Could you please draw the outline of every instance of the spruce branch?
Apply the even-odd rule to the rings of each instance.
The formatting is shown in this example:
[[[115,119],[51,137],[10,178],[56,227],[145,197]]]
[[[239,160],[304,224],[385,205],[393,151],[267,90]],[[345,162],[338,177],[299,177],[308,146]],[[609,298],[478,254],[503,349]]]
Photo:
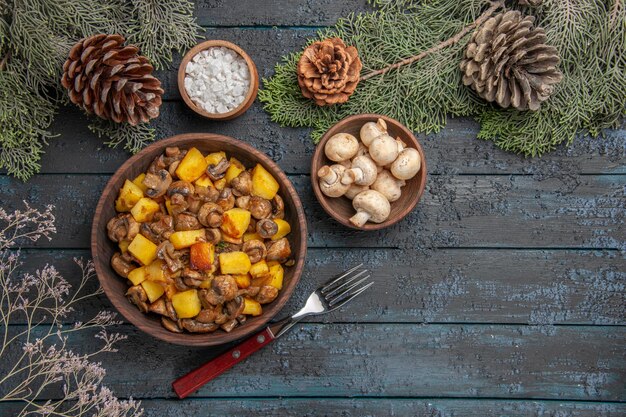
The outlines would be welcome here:
[[[435,52],[457,43],[472,30],[481,25],[499,9],[504,6],[504,0],[500,0],[498,1],[492,2],[491,6],[476,20],[463,28],[460,32],[444,41],[418,54],[387,66],[379,70],[372,71],[360,77],[360,81],[364,81],[375,76],[384,74],[390,71],[406,65],[410,65],[415,62]]]

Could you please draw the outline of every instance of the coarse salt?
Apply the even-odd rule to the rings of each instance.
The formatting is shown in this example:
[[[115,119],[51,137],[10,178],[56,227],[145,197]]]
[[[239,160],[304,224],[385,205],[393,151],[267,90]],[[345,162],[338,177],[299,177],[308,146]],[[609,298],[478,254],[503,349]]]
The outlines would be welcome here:
[[[246,97],[250,87],[250,73],[245,59],[233,50],[225,47],[211,47],[196,54],[187,65],[185,69],[186,75],[184,81],[185,90],[195,104],[209,113],[227,113],[240,106]]]

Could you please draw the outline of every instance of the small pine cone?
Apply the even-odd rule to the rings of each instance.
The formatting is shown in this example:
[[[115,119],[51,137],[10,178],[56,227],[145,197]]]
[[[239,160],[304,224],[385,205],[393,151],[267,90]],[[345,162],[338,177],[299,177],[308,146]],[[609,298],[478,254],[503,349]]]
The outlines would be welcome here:
[[[158,116],[163,92],[160,81],[152,75],[153,67],[146,57],[138,55],[138,49],[135,45],[123,46],[125,39],[120,35],[99,34],[83,39],[73,46],[63,67],[62,85],[68,89],[70,100],[89,113],[118,123],[127,122],[132,125],[146,122]]]
[[[557,67],[560,61],[557,51],[554,47],[545,44],[546,36],[543,28],[533,28],[534,17],[521,15],[520,11],[507,11],[499,14],[489,19],[474,32],[466,48],[464,57],[460,65],[463,75],[463,83],[472,87],[481,97],[490,102],[496,101],[503,109],[512,106],[519,110],[538,110],[542,102],[548,99],[554,90],[554,86],[562,79],[562,74]]]
[[[315,103],[321,106],[344,103],[355,90],[358,83],[362,65],[355,47],[347,47],[341,39],[333,38],[313,43],[305,49],[297,65],[298,82],[303,95],[307,98],[313,99]]]

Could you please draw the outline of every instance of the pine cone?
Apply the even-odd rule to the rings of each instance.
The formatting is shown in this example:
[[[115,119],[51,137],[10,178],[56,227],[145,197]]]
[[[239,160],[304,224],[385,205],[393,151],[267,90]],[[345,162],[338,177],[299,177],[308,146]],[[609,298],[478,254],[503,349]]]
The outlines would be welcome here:
[[[297,65],[298,82],[303,95],[307,98],[314,99],[315,103],[322,106],[346,102],[357,86],[362,66],[356,47],[347,47],[341,39],[333,38],[313,43],[305,49]]]
[[[538,6],[542,4],[543,0],[518,0],[518,4],[521,6],[527,6],[534,7]]]
[[[548,99],[553,92],[555,86],[562,78],[562,74],[557,67],[560,61],[557,51],[554,47],[545,45],[546,37],[543,28],[533,28],[534,17],[530,16],[523,17],[519,11],[510,11],[496,15],[489,19],[474,32],[465,50],[465,56],[460,65],[463,75],[463,83],[472,87],[481,97],[490,102],[494,101],[504,108],[512,106],[520,110],[537,110],[542,102]]]
[[[125,39],[120,35],[112,35],[98,34],[81,40],[72,48],[63,67],[62,85],[68,89],[70,100],[89,113],[93,113],[102,118],[112,120],[117,123],[126,122],[132,125],[146,122],[158,116],[163,92],[160,81],[152,75],[153,67],[146,57],[138,55],[138,49],[135,45],[123,46]]]

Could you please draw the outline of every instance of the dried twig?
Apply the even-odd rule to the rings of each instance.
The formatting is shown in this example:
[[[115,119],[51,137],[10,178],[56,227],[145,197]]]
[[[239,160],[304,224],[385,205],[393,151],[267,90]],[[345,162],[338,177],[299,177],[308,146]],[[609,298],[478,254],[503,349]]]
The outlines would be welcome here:
[[[381,69],[373,71],[365,75],[360,77],[360,81],[366,80],[375,76],[384,74],[390,71],[401,67],[405,65],[409,65],[433,53],[459,42],[463,37],[475,28],[481,25],[490,17],[492,16],[495,11],[504,6],[504,1],[502,0],[490,3],[491,5],[480,17],[470,24],[465,27],[458,33],[452,37],[424,51],[419,54],[405,59]]]

